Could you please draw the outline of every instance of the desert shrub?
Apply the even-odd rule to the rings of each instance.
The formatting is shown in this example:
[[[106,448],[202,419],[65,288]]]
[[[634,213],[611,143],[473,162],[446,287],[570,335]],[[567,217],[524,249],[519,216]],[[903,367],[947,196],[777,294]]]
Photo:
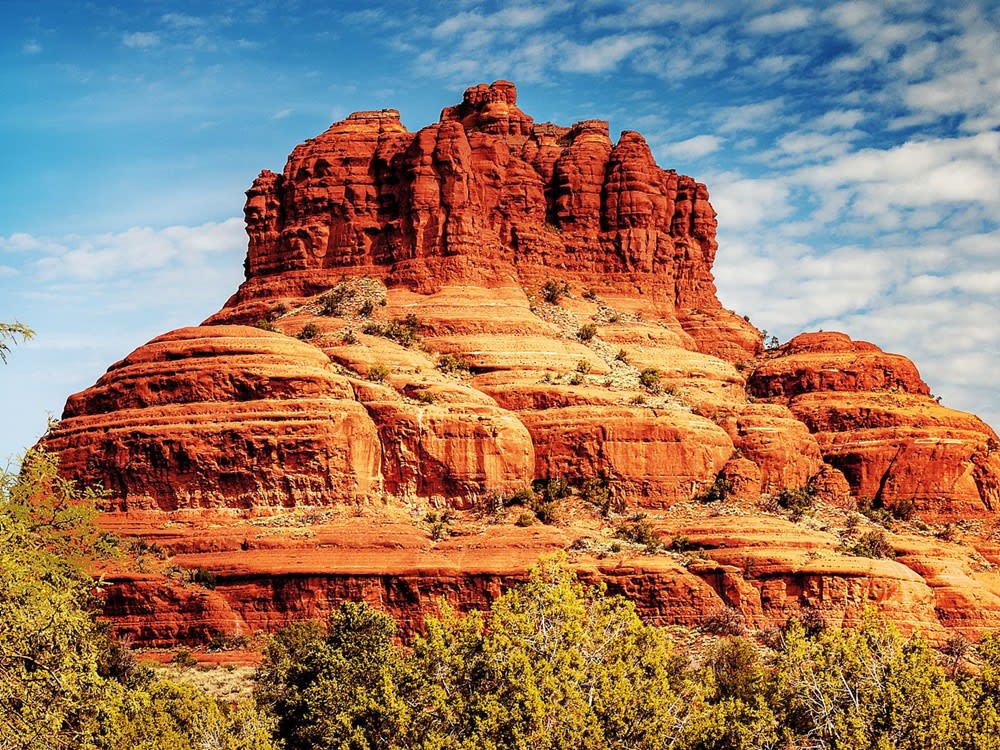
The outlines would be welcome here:
[[[576,372],[584,375],[589,374],[592,368],[592,363],[588,360],[582,359],[577,362],[576,368]]]
[[[349,287],[346,283],[342,282],[319,298],[320,314],[326,316],[338,316],[342,315],[344,303],[348,300],[351,295],[351,291]]]
[[[354,330],[350,328],[345,328],[341,335],[341,339],[344,344],[348,345],[352,345],[358,343],[358,339],[357,335]]]
[[[599,298],[597,293],[595,289],[589,287],[582,292],[582,297],[588,301],[597,302]]]
[[[319,328],[315,323],[310,322],[305,324],[297,335],[297,338],[304,341],[309,341],[319,336],[321,332]]]
[[[620,513],[625,509],[625,502],[623,498],[615,496],[612,492],[608,479],[603,477],[586,479],[580,486],[579,493],[582,499],[596,507],[605,518],[613,512]]]
[[[418,334],[419,322],[414,314],[411,313],[403,318],[394,319],[388,323],[378,328],[377,335],[387,338],[407,347],[413,346],[419,339]]]
[[[373,364],[368,368],[367,379],[372,382],[381,383],[386,381],[390,373],[389,368],[381,364]]]
[[[571,385],[579,385],[583,383],[585,379],[583,374],[577,371],[573,371],[570,375],[568,383]]]
[[[530,487],[525,487],[504,500],[506,506],[519,505],[531,508],[537,500],[537,496],[534,490]]]
[[[214,589],[218,583],[216,574],[209,570],[201,568],[195,568],[187,570],[187,579],[190,583],[210,589]]]
[[[615,360],[627,364],[628,362],[628,355],[625,349],[620,348],[615,357]]]
[[[888,540],[884,531],[880,529],[874,529],[866,532],[857,540],[851,544],[845,545],[844,551],[855,556],[878,559],[883,558],[891,559],[895,558],[895,551]]]
[[[579,328],[576,335],[579,340],[583,342],[588,342],[596,336],[597,332],[597,328],[595,324],[591,323],[586,323]]]
[[[793,518],[797,519],[812,511],[816,502],[816,492],[813,483],[797,488],[785,488],[781,490],[775,499],[777,505],[781,508],[789,511]]]
[[[723,605],[709,612],[703,620],[701,626],[704,631],[715,635],[728,636],[737,636],[742,634],[744,630],[743,617],[740,611],[729,605]]]
[[[440,357],[436,366],[439,371],[448,374],[463,374],[471,371],[471,365],[467,360],[459,355],[451,354],[445,354]]]
[[[519,514],[515,522],[516,525],[520,527],[527,527],[533,525],[538,521],[534,513],[525,511]]]
[[[557,304],[561,298],[569,293],[569,286],[567,282],[563,281],[562,282],[550,279],[543,286],[542,291],[543,299],[550,304]]]
[[[369,317],[374,311],[374,305],[371,299],[367,299],[359,306],[358,311],[358,315],[362,317]]]
[[[663,547],[659,534],[648,520],[644,514],[637,514],[629,519],[626,523],[622,524],[615,529],[615,536],[620,539],[634,543],[643,545],[648,553],[654,553]]]
[[[269,332],[278,332],[278,330],[274,324],[270,321],[266,319],[262,318],[253,323],[255,328]]]
[[[446,511],[429,511],[425,516],[424,521],[428,524],[432,540],[437,541],[447,538],[451,533],[450,525],[452,520],[451,512]]]
[[[721,475],[716,477],[713,483],[694,496],[693,500],[703,503],[712,503],[725,501],[732,489],[732,483]]]
[[[658,368],[652,367],[647,367],[640,372],[639,381],[641,386],[651,393],[659,393],[663,390],[660,378],[661,374]]]

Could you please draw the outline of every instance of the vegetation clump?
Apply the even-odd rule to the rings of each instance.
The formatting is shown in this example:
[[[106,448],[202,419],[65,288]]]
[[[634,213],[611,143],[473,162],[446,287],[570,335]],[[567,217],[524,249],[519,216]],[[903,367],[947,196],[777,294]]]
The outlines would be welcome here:
[[[804,486],[797,488],[783,488],[775,498],[777,506],[790,512],[791,516],[797,520],[813,510],[817,500],[815,485],[811,481]]]
[[[595,324],[591,323],[586,323],[579,328],[576,335],[579,340],[583,342],[589,342],[597,335],[597,328]]]
[[[707,504],[725,501],[732,490],[732,482],[719,474],[716,478],[713,483],[694,496],[695,501]]]
[[[640,385],[650,393],[657,394],[662,392],[661,375],[660,370],[654,367],[647,367],[640,372],[639,381]]]
[[[364,334],[381,336],[407,347],[413,347],[419,340],[419,322],[415,315],[411,313],[403,318],[397,318],[383,324],[373,321],[366,324],[362,330]]]
[[[543,300],[550,304],[557,304],[561,298],[569,293],[569,286],[567,282],[550,279],[545,282],[542,289]]]
[[[654,553],[662,549],[663,544],[659,534],[644,514],[636,514],[625,523],[617,527],[614,535],[619,539],[644,546],[647,553]]]
[[[441,373],[458,375],[467,373],[471,371],[471,364],[463,357],[459,355],[449,353],[441,356],[438,360],[436,367]]]

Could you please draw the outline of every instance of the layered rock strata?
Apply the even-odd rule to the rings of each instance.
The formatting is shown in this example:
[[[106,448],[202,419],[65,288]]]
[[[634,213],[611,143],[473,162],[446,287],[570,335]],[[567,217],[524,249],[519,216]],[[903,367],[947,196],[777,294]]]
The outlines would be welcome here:
[[[1000,624],[1000,584],[991,571],[1000,557],[985,531],[971,547],[934,541],[932,527],[909,526],[879,539],[897,558],[872,560],[859,552],[855,507],[914,512],[928,523],[986,522],[1000,500],[997,436],[977,418],[938,405],[910,361],[840,334],[805,334],[766,352],[757,329],[718,303],[713,282],[716,219],[704,184],[656,165],[643,138],[629,130],[612,143],[606,122],[589,120],[567,127],[535,122],[518,107],[514,85],[503,81],[471,88],[431,126],[409,133],[395,109],[356,113],[294,149],[281,175],[264,170],[247,193],[246,282],[205,324],[161,335],[112,366],[94,386],[70,398],[59,426],[45,439],[69,477],[109,489],[104,523],[128,536],[160,541],[174,556],[174,570],[109,568],[108,616],[141,643],[160,644],[277,627],[301,616],[323,616],[340,599],[361,597],[387,608],[414,628],[439,594],[463,609],[484,605],[547,550],[570,547],[583,574],[631,596],[651,621],[697,625],[732,609],[746,625],[767,626],[814,611],[831,623],[852,623],[869,604],[905,626],[941,636],[943,626],[971,634]],[[526,526],[539,509],[503,506],[533,482],[558,478],[577,488],[575,501],[554,526]],[[640,511],[673,553],[649,555],[612,538]],[[776,505],[785,490],[806,492],[820,502],[810,525]],[[212,591],[177,578],[176,568],[211,571],[218,584]]]

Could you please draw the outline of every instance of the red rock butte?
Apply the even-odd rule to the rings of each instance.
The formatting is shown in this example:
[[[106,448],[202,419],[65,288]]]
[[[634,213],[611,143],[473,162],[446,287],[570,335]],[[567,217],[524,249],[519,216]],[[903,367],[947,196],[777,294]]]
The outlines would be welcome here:
[[[464,608],[484,606],[546,550],[571,548],[581,573],[628,595],[652,621],[697,625],[721,611],[737,611],[748,625],[776,624],[809,609],[836,623],[851,623],[871,604],[909,629],[974,631],[1000,625],[1000,553],[987,532],[1000,499],[1000,453],[996,434],[977,417],[940,406],[909,360],[838,333],[806,333],[766,351],[758,330],[718,301],[711,271],[717,253],[716,218],[705,185],[656,164],[642,135],[626,130],[613,143],[605,121],[586,120],[567,127],[537,122],[519,109],[512,82],[475,85],[434,124],[410,133],[393,109],[355,113],[293,149],[282,174],[263,170],[246,194],[246,280],[218,313],[201,325],[165,333],[114,364],[94,386],[69,398],[60,424],[44,439],[69,477],[109,489],[104,525],[169,551],[173,565],[111,568],[107,612],[118,629],[151,646],[275,628],[293,619],[322,615],[341,598],[364,598],[389,610],[413,628],[439,595]],[[535,481],[557,477],[577,487],[558,524],[522,526],[502,502]],[[915,512],[923,529],[908,522],[887,535],[896,559],[872,559],[855,553],[856,520],[837,527],[858,505]],[[610,541],[621,519],[640,510],[664,537],[701,548],[700,555],[652,554]],[[835,520],[796,522],[768,509],[768,497],[809,485]],[[694,499],[722,479],[731,497],[716,507]],[[213,571],[215,588],[191,586],[178,569]],[[587,487],[603,492],[604,515],[584,501]]]

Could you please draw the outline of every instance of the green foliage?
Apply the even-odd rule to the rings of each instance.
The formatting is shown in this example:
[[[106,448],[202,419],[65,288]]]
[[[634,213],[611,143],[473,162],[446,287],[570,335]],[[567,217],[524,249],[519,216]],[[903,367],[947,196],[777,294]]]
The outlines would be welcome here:
[[[256,696],[259,703],[273,707],[278,720],[278,734],[288,750],[331,750],[335,748],[376,748],[399,747],[396,743],[413,722],[413,713],[401,698],[406,682],[404,656],[394,643],[395,623],[390,617],[364,604],[345,602],[332,614],[325,630],[309,623],[300,623],[284,629],[271,641],[257,676]]]
[[[567,282],[563,281],[562,282],[550,279],[543,286],[542,291],[543,299],[550,304],[557,304],[561,298],[569,293],[569,286]]]
[[[613,512],[619,513],[623,511],[625,507],[624,499],[612,493],[609,481],[605,476],[587,479],[580,485],[579,492],[581,498],[595,506],[600,511],[602,516],[607,517]]]
[[[816,502],[816,492],[814,486],[811,482],[801,488],[785,488],[780,491],[775,500],[779,507],[789,511],[794,519],[798,519],[812,511]]]
[[[269,320],[261,318],[254,323],[254,327],[269,332],[280,332],[278,328]]]
[[[873,499],[868,497],[860,497],[857,502],[857,510],[870,520],[887,528],[891,528],[894,520],[908,521],[914,517],[915,507],[911,499],[899,499],[890,507],[886,507],[880,498]]]
[[[389,368],[381,364],[374,364],[368,367],[367,379],[372,382],[381,383],[386,381],[390,373]]]
[[[451,532],[450,524],[452,519],[451,513],[447,510],[443,511],[429,511],[425,516],[424,520],[429,526],[432,539],[436,541],[447,538]]]
[[[615,530],[615,536],[620,539],[634,543],[643,545],[648,553],[655,553],[663,547],[662,541],[659,534],[643,514],[638,514],[630,519]]]
[[[366,324],[362,330],[364,334],[381,336],[408,348],[414,345],[419,341],[418,331],[420,322],[412,312],[403,318],[394,319],[384,324],[373,321]]]
[[[653,367],[647,367],[640,372],[639,381],[640,385],[648,391],[655,394],[662,392],[662,386],[660,378],[661,374],[657,368]]]
[[[529,507],[535,514],[537,519],[546,524],[556,523],[560,518],[559,507],[560,502],[571,495],[572,491],[569,484],[565,478],[558,476],[543,480],[536,480],[533,484],[533,491],[529,501]]]
[[[732,489],[732,483],[727,479],[719,475],[710,486],[695,495],[694,500],[703,503],[712,503],[725,501]]]
[[[471,371],[471,366],[469,362],[459,355],[451,354],[445,354],[439,358],[436,366],[439,371],[448,374],[463,374]]]
[[[320,314],[326,316],[341,316],[344,304],[352,295],[350,287],[346,282],[341,282],[328,292],[321,296],[319,300],[320,306]]]
[[[311,341],[321,334],[320,328],[315,323],[307,322],[297,335],[297,338],[304,341]]]
[[[895,551],[882,529],[874,529],[866,532],[858,539],[852,543],[845,545],[843,551],[852,555],[877,559],[882,558],[895,559]]]
[[[595,324],[591,323],[586,323],[579,328],[576,335],[579,340],[583,342],[588,342],[596,336],[597,332],[597,328]]]
[[[22,342],[27,341],[34,337],[34,331],[20,322],[15,321],[11,323],[0,322],[0,362],[7,363],[7,357],[10,351],[11,344],[16,344],[19,337]]]
[[[110,638],[106,627],[96,619],[95,582],[87,570],[95,558],[106,554],[105,538],[94,525],[95,502],[103,493],[82,489],[59,476],[56,457],[34,449],[24,457],[19,475],[0,475],[0,747],[9,750],[185,750],[208,747],[224,750],[277,750],[271,739],[270,718],[256,707],[242,706],[232,709],[195,690],[152,679],[151,671],[138,667],[128,645]]]
[[[592,365],[590,361],[585,359],[578,360],[576,367],[576,372],[585,375],[589,374],[592,368]]]

